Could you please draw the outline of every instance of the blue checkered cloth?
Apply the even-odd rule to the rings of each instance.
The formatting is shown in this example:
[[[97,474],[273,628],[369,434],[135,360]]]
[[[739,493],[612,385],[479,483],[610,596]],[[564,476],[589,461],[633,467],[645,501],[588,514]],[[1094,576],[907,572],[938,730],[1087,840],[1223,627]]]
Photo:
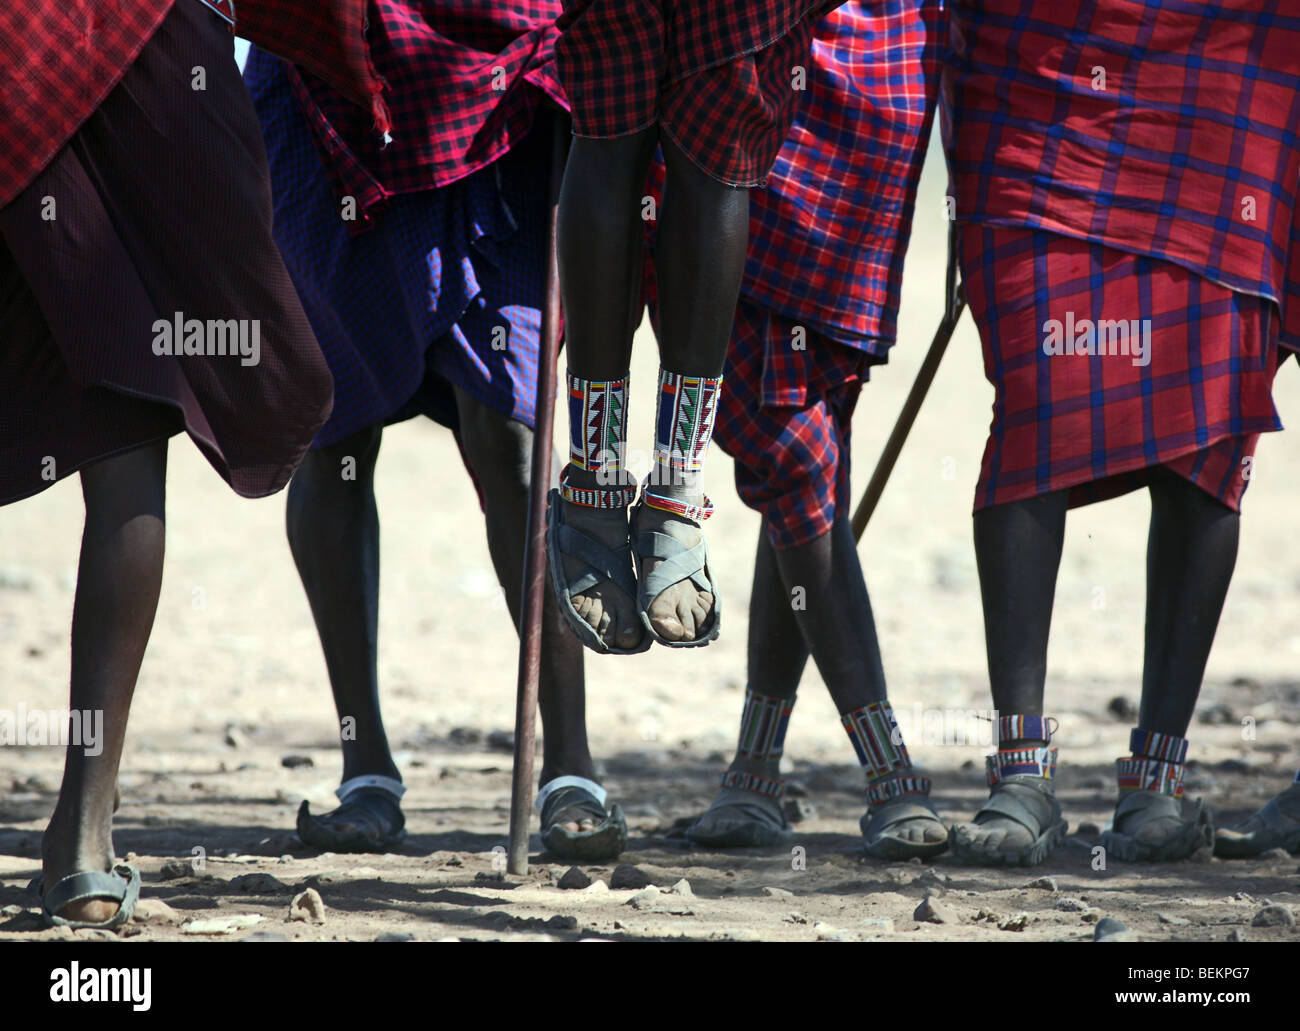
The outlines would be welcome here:
[[[305,116],[292,94],[282,61],[253,48],[244,73],[263,130],[273,188],[275,238],[335,380],[335,411],[312,444],[316,448],[332,445],[371,425],[393,423],[422,413],[454,429],[458,424],[453,384],[488,407],[531,427],[534,423],[541,305],[544,297],[545,198],[549,159],[550,119],[541,118],[532,134],[497,162],[449,186],[392,198],[375,228],[359,236],[350,234]]]

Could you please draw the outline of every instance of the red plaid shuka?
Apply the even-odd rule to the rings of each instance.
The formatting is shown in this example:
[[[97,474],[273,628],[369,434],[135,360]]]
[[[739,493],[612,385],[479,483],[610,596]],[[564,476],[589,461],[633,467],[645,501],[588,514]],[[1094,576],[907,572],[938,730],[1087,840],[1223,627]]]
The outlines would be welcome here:
[[[609,139],[641,131],[657,123],[694,162],[720,182],[748,187],[764,180],[788,132],[800,93],[795,68],[806,68],[813,24],[819,15],[836,6],[839,0],[748,0],[744,3],[719,3],[708,0],[565,0],[556,60],[572,109],[575,135]]]
[[[1278,332],[1277,307],[1288,320],[1297,306],[1287,286],[1300,171],[1300,15],[1280,13],[1272,0],[1238,0],[1215,8],[1172,0],[1067,0],[1029,4],[1016,0],[954,0],[954,51],[945,82],[945,125],[958,219],[971,226],[962,234],[963,268],[999,401],[976,507],[1070,486],[1073,503],[1088,499],[1082,485],[1128,471],[1127,486],[1136,485],[1140,468],[1188,459],[1212,464],[1214,442],[1278,427],[1269,392]],[[1154,359],[1144,371],[1123,356],[1048,355],[1044,351],[1047,318],[1062,322],[1067,315],[1077,320],[1152,320]],[[1242,488],[1202,470],[1189,478],[1235,507]],[[1135,254],[1146,260],[1128,268],[1134,282],[1123,288],[1106,276]],[[977,237],[979,226],[1031,229],[1046,235]],[[1095,496],[1125,488],[1115,479],[1097,485]],[[1199,298],[1212,296],[1220,307],[1187,308]],[[1251,297],[1276,307],[1255,310]],[[1092,268],[1091,293],[1081,268]],[[1223,446],[1254,446],[1242,438]]]
[[[368,228],[388,197],[449,185],[494,162],[528,134],[537,107],[548,98],[563,107],[566,102],[554,69],[555,20],[561,9],[557,0],[373,0],[367,40],[376,69],[386,83],[392,127],[387,145],[365,114],[326,85],[289,67],[290,84],[312,127],[337,194],[357,200],[357,219],[348,225],[358,232]]]
[[[53,157],[113,89],[172,7],[174,0],[23,0],[0,6],[0,208],[10,202]],[[370,121],[386,129],[378,82],[368,64],[363,33],[366,0],[238,0],[236,31],[270,50],[309,64],[355,102],[365,103]]]
[[[752,193],[748,265],[728,353],[715,439],[734,459],[737,490],[745,503],[761,512],[770,541],[780,550],[805,544],[826,533],[837,515],[848,511],[849,430],[858,393],[872,366],[884,361],[895,338],[904,258],[939,85],[940,63],[947,39],[943,0],[852,0],[817,23],[806,95],[765,188]],[[654,187],[661,189],[662,168],[657,168]]]

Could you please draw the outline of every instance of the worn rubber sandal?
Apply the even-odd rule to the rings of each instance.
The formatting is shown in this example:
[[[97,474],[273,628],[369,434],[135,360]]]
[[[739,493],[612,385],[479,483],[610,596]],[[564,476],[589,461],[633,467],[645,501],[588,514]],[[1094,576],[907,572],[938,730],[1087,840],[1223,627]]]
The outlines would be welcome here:
[[[614,860],[626,849],[628,836],[627,825],[620,807],[615,803],[607,812],[605,806],[607,795],[602,787],[589,779],[575,776],[563,776],[551,780],[540,789],[535,803],[541,814],[541,836],[543,845],[550,854],[559,859],[595,862]],[[571,832],[559,825],[559,814],[575,809],[599,821],[592,830]]]
[[[872,807],[860,818],[859,823],[864,842],[864,851],[872,857],[892,861],[906,860],[916,857],[927,859],[940,855],[949,848],[948,832],[927,798],[922,802],[916,799],[925,797],[914,795],[910,797],[900,797]],[[892,836],[887,832],[893,827],[911,820],[933,821],[944,832],[943,837],[933,842],[914,842]]]
[[[643,574],[638,579],[636,599],[641,620],[650,638],[669,648],[688,648],[705,646],[719,637],[721,618],[721,597],[709,567],[707,541],[702,538],[699,544],[689,548],[671,536],[655,531],[638,531],[635,535],[638,566],[646,557],[662,560],[653,572]],[[649,605],[667,588],[688,579],[700,590],[713,594],[713,609],[706,631],[689,641],[669,641],[655,631],[648,613]]]
[[[565,523],[563,515],[564,503],[559,491],[553,488],[548,496],[547,519],[547,536],[548,566],[555,596],[560,611],[567,624],[584,646],[600,654],[630,655],[643,653],[651,647],[652,639],[646,635],[639,645],[631,649],[611,647],[604,641],[593,627],[579,616],[572,602],[572,595],[580,594],[598,584],[611,581],[635,601],[637,597],[637,585],[630,543],[617,549],[609,548]],[[575,558],[584,564],[583,570],[570,580],[566,578],[563,562],[564,557]]]
[[[1214,833],[1211,815],[1199,798],[1195,803],[1190,818],[1183,816],[1182,800],[1173,796],[1153,791],[1137,790],[1124,792],[1116,807],[1111,827],[1103,832],[1099,843],[1115,858],[1128,862],[1170,862],[1188,858],[1200,848],[1214,843]],[[1161,819],[1175,819],[1181,824],[1171,832],[1159,838],[1139,836],[1143,828]],[[1114,829],[1122,819],[1127,825],[1123,832]]]
[[[1300,852],[1300,784],[1295,784],[1271,799],[1237,827],[1216,829],[1214,855],[1224,858],[1252,858],[1272,848],[1281,848],[1292,853]]]
[[[320,817],[313,815],[306,799],[301,803],[297,816],[296,827],[299,838],[307,845],[324,851],[340,853],[383,853],[402,843],[408,837],[400,802],[406,788],[399,780],[379,775],[365,775],[345,781],[335,792],[341,804],[338,808]],[[372,832],[359,831],[343,832],[331,827],[327,820],[341,817],[356,817],[356,822],[368,824]]]
[[[960,861],[972,865],[1001,866],[1033,866],[1040,863],[1064,842],[1067,827],[1050,782],[1041,777],[1009,776],[992,787],[989,799],[976,814],[990,813],[1004,817],[1024,827],[1033,837],[1033,841],[1017,849],[1006,851],[995,850],[982,845],[989,833],[987,826],[974,823],[953,825],[949,833],[949,844],[954,854]]]
[[[779,816],[779,823],[775,822],[770,811],[759,806],[732,800],[715,810],[711,807],[697,821],[682,832],[682,836],[696,844],[716,848],[757,848],[784,845],[793,840],[794,832],[782,812]],[[702,825],[703,820],[728,813],[726,818],[717,820],[710,825]]]
[[[140,876],[138,869],[127,863],[117,863],[111,872],[93,871],[75,873],[62,878],[46,893],[43,889],[43,877],[37,877],[28,886],[39,895],[42,920],[46,927],[67,927],[73,929],[112,929],[127,923],[133,915],[139,898]],[[105,921],[74,921],[58,916],[57,911],[72,903],[92,899],[118,901],[119,909]]]

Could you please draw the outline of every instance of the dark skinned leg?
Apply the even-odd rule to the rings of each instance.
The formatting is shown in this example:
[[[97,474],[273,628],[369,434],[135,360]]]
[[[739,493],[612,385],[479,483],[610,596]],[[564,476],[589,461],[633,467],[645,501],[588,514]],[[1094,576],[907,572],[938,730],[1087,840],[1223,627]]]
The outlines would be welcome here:
[[[344,782],[361,775],[380,775],[400,781],[402,776],[393,761],[380,710],[377,668],[380,527],[374,491],[374,476],[383,430],[374,425],[330,447],[310,451],[289,484],[286,511],[287,538],[318,629],[341,729],[351,720],[341,738]],[[377,841],[401,823],[400,805],[386,792],[367,788],[350,796],[342,811],[311,818],[334,834],[367,836]]]
[[[723,185],[698,168],[675,144],[665,138],[662,142],[667,171],[662,215],[656,246],[655,266],[660,290],[659,323],[660,359],[663,369],[691,376],[717,377],[722,374],[747,254],[749,214],[749,191]],[[711,621],[714,598],[688,580],[682,580],[660,592],[648,607],[647,614],[658,635],[670,641],[695,640]],[[699,543],[703,536],[700,526],[692,520],[645,505],[637,509],[636,530],[667,534],[689,549]],[[702,474],[676,471],[672,482],[658,485],[663,495],[695,505],[703,501]],[[645,576],[661,563],[651,558],[645,562]]]
[[[640,321],[645,227],[641,215],[648,168],[659,138],[656,126],[635,135],[612,140],[574,139],[567,163],[558,209],[558,259],[566,322],[565,330],[568,368],[577,376],[589,380],[615,379],[629,371],[633,332]],[[644,634],[636,608],[636,600],[607,580],[572,598],[575,610],[612,648],[629,649],[639,646]],[[565,522],[607,548],[617,549],[627,544],[628,528],[625,510],[601,511],[564,502]],[[613,487],[599,482],[599,474],[568,466],[569,481],[578,488]],[[565,557],[563,570],[571,578],[584,569],[584,563]]]
[[[1063,545],[1068,496],[1062,491],[979,510],[974,517],[974,536],[984,615],[987,655],[994,707],[1002,714],[1042,715],[1045,686],[1047,650],[1056,582]],[[953,828],[958,854],[994,856],[1027,848],[1035,839],[1023,825],[1000,815],[988,813],[978,815],[973,823]],[[1049,797],[1032,802],[1046,827],[1060,817]],[[999,748],[1037,747],[1045,743],[1041,740],[1018,739],[999,742]]]
[[[88,757],[84,749],[69,747],[58,802],[43,839],[43,878],[47,889],[72,872],[111,870],[114,855],[111,828],[118,771],[132,697],[157,608],[164,558],[166,442],[160,442],[98,462],[80,472],[86,509],[71,633],[71,709],[103,712],[102,752]],[[119,909],[116,901],[90,900],[68,904],[58,915],[73,920],[100,922],[108,919]]]
[[[533,434],[529,428],[489,408],[458,387],[455,391],[460,421],[460,438],[468,461],[482,490],[489,551],[514,624],[518,631],[522,614],[522,582]],[[543,727],[543,762],[538,781],[543,784],[561,775],[575,775],[597,781],[587,739],[585,720],[585,691],[582,646],[564,625],[548,585],[543,616],[542,661],[539,685],[539,704]],[[569,831],[591,830],[596,822],[588,815],[575,812],[573,820],[564,820],[561,811],[559,824]]]

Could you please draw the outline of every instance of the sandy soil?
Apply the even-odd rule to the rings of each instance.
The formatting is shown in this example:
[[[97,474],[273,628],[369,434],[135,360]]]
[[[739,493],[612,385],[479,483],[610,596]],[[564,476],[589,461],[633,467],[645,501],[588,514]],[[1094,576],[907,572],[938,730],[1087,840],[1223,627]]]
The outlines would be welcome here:
[[[116,848],[140,862],[146,895],[171,907],[129,930],[130,939],[195,939],[177,922],[256,914],[226,940],[261,932],[302,940],[445,937],[1086,940],[1099,916],[1115,916],[1145,939],[1295,939],[1296,930],[1249,926],[1265,902],[1300,905],[1296,857],[1094,869],[1091,847],[1113,804],[1113,758],[1124,753],[1129,722],[1109,713],[1112,698],[1136,701],[1142,638],[1147,500],[1138,494],[1073,514],[1057,594],[1048,703],[1060,720],[1061,790],[1072,835],[1069,846],[1034,871],[976,871],[943,859],[927,866],[862,860],[857,845],[861,777],[823,685],[810,668],[786,746],[792,774],[813,812],[797,824],[796,850],[713,854],[688,848],[671,827],[706,806],[731,753],[745,679],[743,634],[758,521],[729,491],[730,461],[715,449],[709,472],[719,510],[709,533],[728,613],[722,639],[704,651],[587,660],[589,731],[612,796],[628,811],[633,837],[625,857],[664,890],[686,878],[691,887],[629,904],[633,890],[562,891],[555,883],[567,865],[539,860],[528,877],[502,876],[511,759],[487,740],[512,722],[516,642],[490,565],[474,495],[449,435],[429,423],[409,423],[387,433],[377,486],[384,525],[380,668],[388,723],[407,782],[408,843],[391,856],[315,856],[291,832],[300,799],[325,807],[337,782],[336,726],[315,631],[283,537],[283,498],[246,504],[224,488],[185,440],[171,447],[168,565],[156,627],[142,673],[122,772]],[[862,548],[896,707],[988,708],[969,510],[992,401],[969,318],[961,326]],[[1300,760],[1300,551],[1294,545],[1300,466],[1278,434],[1262,443],[1246,508],[1241,555],[1194,728],[1192,789],[1231,822],[1286,784]],[[0,708],[67,706],[68,629],[82,512],[77,482],[64,482],[28,502],[0,509]],[[937,321],[944,267],[941,164],[933,154],[924,181],[895,357],[866,389],[856,420],[857,487],[864,485]],[[39,837],[57,794],[62,758],[58,749],[0,748],[0,908],[0,939],[67,935],[38,929],[23,885],[38,871]],[[930,740],[912,733],[912,755],[933,777],[944,818],[968,818],[983,797],[982,746]],[[654,350],[643,336],[635,360],[632,440],[649,440]],[[292,893],[314,885],[326,903],[324,923],[285,922]],[[1283,421],[1300,420],[1300,375],[1287,366],[1277,389]],[[203,875],[160,880],[163,861],[202,849]],[[944,925],[912,919],[926,893],[949,911]],[[282,766],[287,755],[308,756],[312,765]],[[608,885],[610,866],[585,869]]]

